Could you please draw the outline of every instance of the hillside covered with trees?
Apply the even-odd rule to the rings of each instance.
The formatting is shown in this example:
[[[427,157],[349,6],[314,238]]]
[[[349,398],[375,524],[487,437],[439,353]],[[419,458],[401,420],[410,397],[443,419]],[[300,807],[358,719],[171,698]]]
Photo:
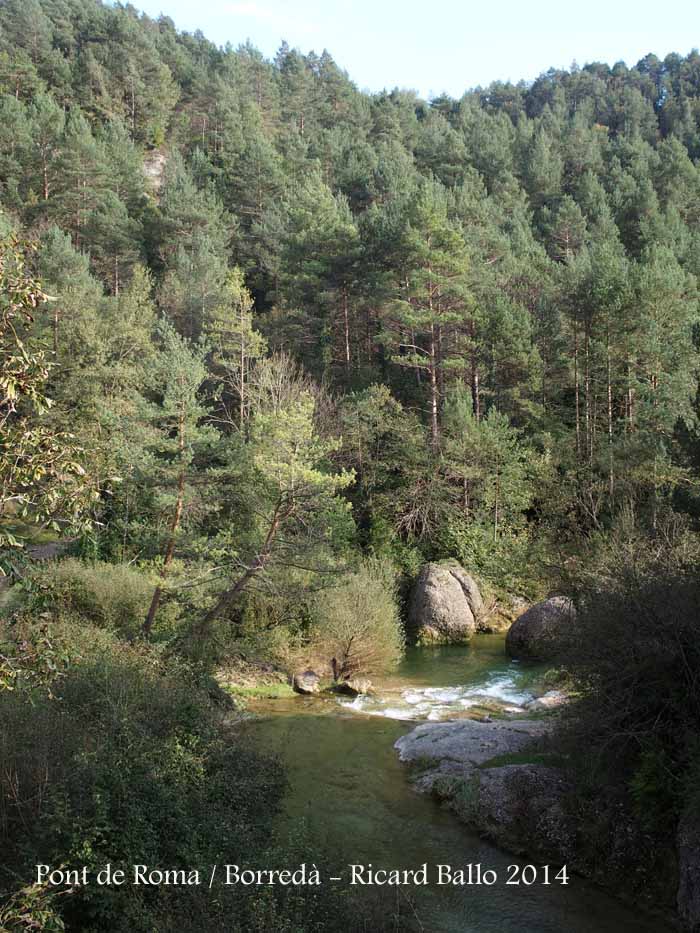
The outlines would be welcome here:
[[[309,656],[339,659],[347,674],[381,671],[399,655],[404,636],[397,621],[407,589],[425,560],[456,559],[480,577],[495,613],[507,615],[512,597],[530,600],[563,588],[590,606],[590,647],[569,670],[583,698],[571,745],[601,747],[580,791],[588,819],[601,779],[611,787],[604,820],[631,822],[657,853],[639,871],[672,875],[676,825],[688,806],[698,815],[700,684],[696,579],[700,556],[698,389],[700,338],[700,54],[647,56],[634,66],[596,64],[424,101],[408,90],[362,93],[328,53],[304,55],[284,44],[271,62],[249,44],[223,48],[129,7],[86,0],[5,0],[0,6],[0,348],[0,561],[7,577],[0,646],[0,755],[0,827],[10,856],[0,874],[0,922],[23,931],[22,911],[46,910],[54,929],[204,930],[232,917],[241,930],[290,929],[350,929],[341,904],[268,898],[232,906],[159,891],[117,908],[108,894],[58,897],[18,890],[35,862],[117,861],[146,846],[153,861],[195,856],[214,861],[224,833],[237,833],[262,854],[284,779],[252,750],[232,752],[225,738],[226,698],[212,675],[241,667],[292,671]],[[369,628],[346,640],[353,607],[366,593]],[[41,547],[72,555],[46,563],[34,559]],[[650,624],[671,604],[676,614],[659,629]],[[158,774],[147,763],[154,746],[164,758]],[[144,799],[155,815],[148,829],[140,818]],[[603,833],[586,840],[594,860]],[[229,807],[224,790],[243,787]],[[617,606],[613,625],[600,606]],[[172,836],[173,807],[183,834]]]

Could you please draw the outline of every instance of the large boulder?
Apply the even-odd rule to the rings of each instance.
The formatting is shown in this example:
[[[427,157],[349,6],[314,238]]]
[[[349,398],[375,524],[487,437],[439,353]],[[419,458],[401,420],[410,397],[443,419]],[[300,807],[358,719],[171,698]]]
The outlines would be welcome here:
[[[473,578],[457,563],[429,563],[423,566],[414,587],[409,609],[409,624],[419,641],[425,643],[449,643],[466,641],[473,635],[484,615],[483,601],[477,585]]]
[[[475,771],[472,780],[468,782],[468,793],[447,801],[462,819],[476,829],[479,834],[494,841],[497,845],[509,851],[546,861],[571,862],[575,856],[573,842],[575,835],[573,823],[565,813],[564,800],[570,789],[562,771],[558,768],[536,763],[524,763],[482,768]]]
[[[560,596],[555,596],[534,605],[524,613],[518,617],[509,630],[506,639],[506,652],[513,658],[533,660],[551,660],[560,652],[563,641],[567,635],[571,635],[571,627],[575,619],[575,607],[570,599]]]
[[[309,669],[305,671],[295,674],[293,681],[293,688],[297,693],[308,695],[316,694],[320,692],[320,678],[317,673]]]
[[[523,720],[499,720],[488,723],[471,720],[421,723],[396,741],[395,746],[402,762],[428,761],[432,766],[422,773],[417,786],[424,791],[433,789],[432,784],[439,775],[446,773],[456,773],[462,776],[470,774],[473,769],[481,767],[492,758],[520,753],[536,740],[540,739],[551,732],[551,726],[543,720],[527,719]]]

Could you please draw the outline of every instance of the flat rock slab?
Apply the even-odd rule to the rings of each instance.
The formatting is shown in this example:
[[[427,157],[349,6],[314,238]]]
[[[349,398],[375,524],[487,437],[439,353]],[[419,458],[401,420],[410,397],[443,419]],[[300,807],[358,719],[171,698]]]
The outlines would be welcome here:
[[[487,723],[473,720],[462,720],[440,723],[424,723],[398,739],[395,744],[401,761],[408,762],[423,759],[434,759],[441,769],[467,771],[482,764],[495,756],[518,753],[534,740],[548,732],[548,724],[541,720],[500,720]]]
[[[529,854],[533,858],[563,862],[575,856],[570,841],[575,835],[560,804],[569,786],[558,768],[532,763],[488,765],[489,761],[499,756],[518,754],[549,731],[551,725],[541,720],[501,720],[487,723],[467,720],[421,724],[395,743],[402,761],[421,766],[413,781],[416,790],[433,796],[447,804],[461,820],[507,851]]]

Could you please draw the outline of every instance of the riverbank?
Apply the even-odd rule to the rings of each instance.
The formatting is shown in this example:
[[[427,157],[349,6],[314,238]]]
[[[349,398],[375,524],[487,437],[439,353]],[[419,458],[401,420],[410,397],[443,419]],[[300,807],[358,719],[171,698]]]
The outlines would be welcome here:
[[[660,929],[670,929],[676,924],[672,901],[660,904],[654,890],[640,891],[635,878],[619,879],[613,851],[592,867],[581,855],[579,822],[575,806],[576,790],[569,765],[552,740],[557,714],[546,714],[542,717],[490,721],[470,720],[422,723],[398,739],[394,746],[402,763],[406,765],[413,789],[445,806],[464,824],[500,849],[535,862],[566,865],[568,869],[610,890],[621,901],[650,914]]]
[[[278,828],[294,833],[303,825],[310,845],[335,851],[345,863],[372,864],[375,868],[409,870],[421,865],[480,863],[504,881],[492,887],[455,888],[430,886],[401,890],[400,897],[409,897],[424,928],[432,933],[559,933],[563,928],[574,933],[659,933],[665,926],[617,900],[576,875],[566,885],[505,886],[509,865],[526,863],[485,839],[429,794],[417,794],[411,780],[426,772],[428,761],[415,761],[413,776],[393,746],[410,732],[418,705],[422,716],[451,714],[445,707],[475,700],[477,694],[507,693],[504,704],[511,705],[515,696],[528,703],[536,691],[533,676],[542,669],[517,664],[505,656],[502,636],[477,636],[471,645],[410,649],[394,675],[378,680],[371,713],[337,697],[294,697],[276,700],[250,699],[249,709],[257,715],[238,726],[261,751],[276,754],[283,763],[290,785]],[[540,730],[547,718],[531,718],[527,729]],[[513,727],[514,719],[495,722],[505,733]],[[415,731],[434,725],[424,720]],[[472,724],[466,719],[454,725]]]

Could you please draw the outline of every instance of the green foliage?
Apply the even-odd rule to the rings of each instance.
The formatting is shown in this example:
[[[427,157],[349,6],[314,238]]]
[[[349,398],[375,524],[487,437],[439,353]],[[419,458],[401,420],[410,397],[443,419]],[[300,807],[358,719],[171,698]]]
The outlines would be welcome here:
[[[310,634],[312,650],[329,664],[335,658],[335,675],[337,680],[346,680],[358,675],[379,674],[393,667],[401,657],[403,650],[403,634],[400,626],[393,574],[387,566],[375,563],[366,565],[352,575],[345,577],[340,584],[321,591],[314,601],[312,626]]]
[[[459,386],[449,398],[445,413],[445,470],[455,488],[455,497],[460,504],[465,520],[474,515],[478,521],[491,525],[493,541],[497,544],[500,533],[516,530],[531,502],[532,452],[522,445],[518,431],[512,428],[508,418],[492,407],[485,418],[479,421],[474,415],[471,395]]]
[[[74,867],[86,865],[91,873],[108,862],[131,871],[131,864],[171,865],[212,864],[234,837],[253,859],[263,850],[282,787],[280,770],[222,732],[219,715],[211,708],[193,676],[183,669],[163,674],[154,658],[103,637],[91,639],[92,629],[84,624],[71,632],[82,660],[68,668],[55,690],[57,700],[35,697],[31,705],[22,691],[4,695],[0,705],[0,746],[3,750],[3,796],[9,800],[9,787],[23,788],[4,811],[2,830],[4,851],[2,888],[17,876],[28,877],[38,862]],[[183,894],[166,887],[118,890],[93,886],[77,889],[59,905],[66,922],[117,930],[146,930],[188,919],[196,909],[207,926],[225,909],[244,928],[245,905],[221,905],[215,897],[191,898],[191,888]]]
[[[455,557],[464,567],[469,567],[497,591],[506,594],[519,594],[536,600],[541,594],[541,583],[547,558],[552,546],[550,542],[533,540],[527,529],[502,533],[497,542],[493,542],[493,529],[487,525],[467,521],[460,515],[449,517],[436,539],[436,551],[439,556]]]
[[[57,519],[61,518],[74,528],[86,527],[87,511],[93,494],[81,461],[82,451],[76,446],[72,433],[53,429],[44,417],[51,404],[44,391],[50,368],[46,356],[31,331],[35,309],[47,301],[48,297],[26,268],[26,248],[13,236],[0,242],[0,558],[3,549],[21,546],[21,541],[1,524],[6,518],[19,517],[39,525],[50,523],[58,531]]]
[[[56,905],[62,892],[54,892],[44,885],[33,884],[16,891],[0,908],[0,927],[8,933],[20,933],[31,930],[39,929],[48,933],[63,933],[65,926]]]
[[[2,643],[0,647],[0,691],[21,691],[29,695],[42,694],[52,697],[54,688],[73,658],[73,649],[60,638],[56,639],[55,634],[45,618],[41,618],[39,623],[29,614],[19,613],[3,621]]]
[[[224,685],[224,689],[234,697],[272,699],[289,698],[295,695],[293,688],[289,684],[281,683],[276,684],[272,684],[248,687],[242,687],[235,685]]]
[[[230,859],[231,847],[246,854],[246,866],[268,869],[313,862],[326,874],[325,856],[304,839],[301,826],[290,843],[276,838],[271,829],[286,785],[278,762],[261,756],[223,722],[230,713],[230,702],[205,677],[171,657],[167,663],[142,644],[130,647],[82,619],[79,623],[59,623],[53,633],[72,660],[54,680],[51,694],[23,689],[0,693],[0,747],[3,763],[0,785],[4,802],[0,827],[3,861],[0,871],[0,916],[4,928],[16,932],[37,928],[58,931],[68,928],[124,931],[232,929],[236,931],[295,930],[315,931],[392,928],[391,909],[363,898],[358,904],[327,889],[250,888],[154,886],[59,886],[48,893],[41,885],[17,890],[17,878],[34,877],[39,862],[68,870],[86,867],[90,877],[108,863],[129,878],[135,864],[201,871],[207,879],[212,865]],[[1,635],[0,652],[6,653],[5,635]]]
[[[697,548],[688,549],[687,537],[667,522],[657,538],[642,545],[637,533],[620,530],[589,575],[580,580],[579,615],[567,648],[567,666],[578,700],[565,709],[561,738],[572,754],[572,771],[577,787],[576,803],[584,858],[593,860],[604,857],[615,871],[625,872],[633,865],[654,891],[663,891],[673,859],[677,821],[695,793],[694,779],[697,765],[697,732],[700,727],[700,696],[697,683],[700,592],[697,582]],[[604,854],[615,831],[620,842]],[[599,814],[587,827],[586,820],[595,807]],[[641,857],[638,847],[643,836],[645,856]]]
[[[234,268],[229,275],[222,304],[215,309],[206,323],[205,330],[213,351],[211,365],[219,381],[221,419],[243,431],[250,414],[251,403],[249,385],[254,363],[266,354],[266,342],[263,336],[254,329],[253,300],[244,283],[244,278],[240,269]],[[231,413],[232,402],[237,402],[236,416]]]
[[[283,46],[271,61],[249,44],[221,47],[122,5],[9,0],[0,6],[0,530],[1,561],[25,580],[7,603],[21,608],[0,667],[5,700],[17,721],[29,696],[39,738],[64,727],[61,710],[72,710],[100,753],[68,722],[63,750],[38,743],[54,771],[46,818],[58,859],[98,850],[105,819],[115,840],[122,762],[135,795],[154,802],[155,856],[168,855],[163,786],[174,785],[178,854],[211,853],[236,835],[225,813],[219,837],[183,836],[206,797],[196,773],[210,767],[245,785],[196,699],[205,727],[180,727],[159,708],[168,701],[185,720],[185,700],[154,659],[198,656],[201,665],[248,657],[291,668],[310,646],[349,673],[387,667],[401,650],[394,586],[367,558],[398,567],[405,590],[425,559],[457,558],[500,595],[538,596],[584,566],[598,575],[581,604],[588,637],[572,651],[582,745],[612,750],[582,763],[593,784],[609,769],[615,798],[598,813],[583,792],[577,800],[590,819],[590,851],[608,848],[618,803],[641,831],[661,836],[697,768],[698,753],[678,734],[696,731],[691,565],[697,566],[700,207],[698,54],[647,57],[633,67],[594,65],[547,72],[529,85],[502,83],[425,103],[412,92],[361,93],[331,59]],[[196,930],[226,922],[234,929],[328,929],[329,915],[348,927],[334,902],[262,895],[226,914],[218,905],[132,902],[125,912],[66,896],[56,901],[20,890],[4,909],[5,924],[40,922],[100,928]],[[82,559],[31,570],[25,543],[47,531],[76,535]],[[53,628],[84,626],[103,652],[77,664]],[[99,686],[125,679],[124,724],[110,718],[89,672]],[[684,527],[681,568],[663,564],[670,518]],[[150,702],[165,725],[145,724],[152,747],[151,764],[134,725]],[[630,571],[610,558],[652,552],[658,565]],[[148,827],[126,806],[128,832],[148,849]],[[161,641],[161,648],[125,646],[140,629]],[[21,757],[28,726],[21,726],[7,753]],[[272,810],[280,789],[261,780]],[[72,766],[91,792],[80,797]],[[214,781],[212,814],[223,807]]]
[[[65,614],[84,619],[91,623],[120,633],[124,636],[132,636],[136,634],[146,615],[153,591],[154,581],[153,575],[130,566],[100,562],[90,564],[70,558],[34,570],[31,577],[35,602],[58,616]]]

